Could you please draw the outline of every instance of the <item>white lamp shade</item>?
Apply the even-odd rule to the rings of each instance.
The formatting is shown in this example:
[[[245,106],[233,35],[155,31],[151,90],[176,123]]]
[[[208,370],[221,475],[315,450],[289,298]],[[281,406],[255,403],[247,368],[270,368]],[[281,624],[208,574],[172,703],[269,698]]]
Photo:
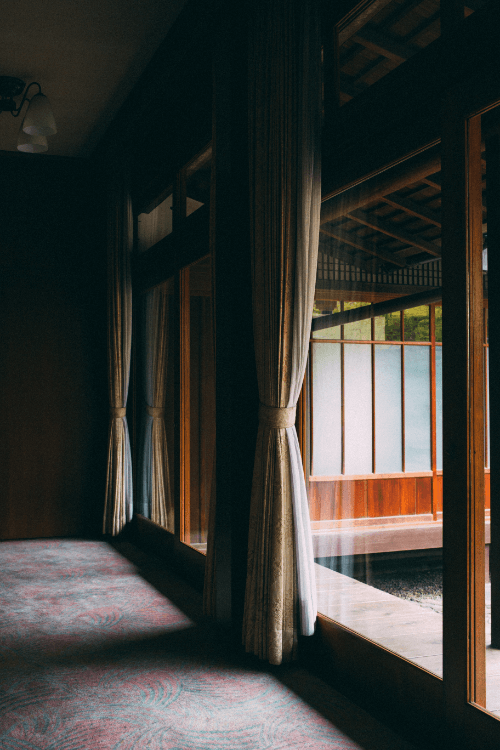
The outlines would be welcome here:
[[[20,151],[28,153],[40,153],[48,151],[48,145],[46,137],[42,135],[30,135],[24,132],[22,128],[19,130],[17,149]]]
[[[55,134],[57,130],[54,118],[49,101],[45,95],[41,94],[36,94],[31,100],[24,119],[23,128],[24,132],[33,136],[46,136]]]

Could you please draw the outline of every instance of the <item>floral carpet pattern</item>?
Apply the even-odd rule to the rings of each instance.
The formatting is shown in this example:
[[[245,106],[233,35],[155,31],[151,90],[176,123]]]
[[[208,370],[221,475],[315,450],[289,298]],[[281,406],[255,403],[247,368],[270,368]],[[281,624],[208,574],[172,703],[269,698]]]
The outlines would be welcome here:
[[[105,542],[78,540],[37,540],[0,543],[0,749],[5,750],[305,750],[410,750],[410,746],[318,679],[300,669],[272,670],[240,654],[208,623],[196,615],[196,593],[182,610],[178,604],[183,584],[170,583],[175,602],[148,581],[147,557],[138,552],[139,567]]]

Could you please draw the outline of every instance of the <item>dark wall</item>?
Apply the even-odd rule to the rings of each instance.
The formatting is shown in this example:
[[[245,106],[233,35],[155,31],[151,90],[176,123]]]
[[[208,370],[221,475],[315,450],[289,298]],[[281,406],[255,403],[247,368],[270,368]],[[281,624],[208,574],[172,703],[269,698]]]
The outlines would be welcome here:
[[[106,470],[106,447],[108,407],[106,379],[106,256],[104,240],[103,204],[98,183],[88,163],[81,160],[0,153],[0,449],[0,538],[6,539],[99,533],[102,517]]]

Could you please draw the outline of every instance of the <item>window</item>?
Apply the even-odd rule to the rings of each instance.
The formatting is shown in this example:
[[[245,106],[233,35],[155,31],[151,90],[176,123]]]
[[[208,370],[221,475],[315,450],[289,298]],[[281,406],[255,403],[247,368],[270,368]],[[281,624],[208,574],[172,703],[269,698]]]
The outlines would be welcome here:
[[[147,519],[171,535],[165,542],[182,550],[181,542],[202,554],[206,552],[209,504],[214,490],[215,432],[215,379],[212,265],[209,249],[209,214],[211,183],[211,149],[209,145],[176,175],[175,189],[169,188],[145,211],[138,213],[135,288],[140,301],[136,306],[136,368],[135,408],[136,510],[142,519]]]

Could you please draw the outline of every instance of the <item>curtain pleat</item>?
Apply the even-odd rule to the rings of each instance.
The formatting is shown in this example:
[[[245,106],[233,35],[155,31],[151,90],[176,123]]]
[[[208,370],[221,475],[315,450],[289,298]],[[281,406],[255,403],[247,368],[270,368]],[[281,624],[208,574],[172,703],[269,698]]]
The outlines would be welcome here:
[[[142,478],[142,512],[156,523],[172,532],[174,528],[174,510],[170,479],[167,438],[165,423],[165,405],[167,384],[170,295],[167,285],[162,285],[153,289],[146,295],[145,316],[145,351],[144,355],[145,367],[145,399]]]
[[[312,634],[316,615],[316,596],[308,504],[301,458],[294,422],[294,414],[306,365],[315,288],[321,194],[320,177],[321,98],[320,33],[316,1],[262,0],[253,6],[249,42],[250,207],[254,333],[256,361],[261,405],[251,500],[247,580],[242,640],[248,650],[276,665],[294,656],[299,616],[301,633]]]
[[[132,517],[133,509],[132,468],[129,434],[125,413],[128,393],[131,352],[132,318],[132,294],[130,264],[133,245],[133,219],[131,201],[125,175],[114,176],[111,187],[108,220],[108,377],[110,408],[107,481],[103,525],[103,533],[117,535]]]

